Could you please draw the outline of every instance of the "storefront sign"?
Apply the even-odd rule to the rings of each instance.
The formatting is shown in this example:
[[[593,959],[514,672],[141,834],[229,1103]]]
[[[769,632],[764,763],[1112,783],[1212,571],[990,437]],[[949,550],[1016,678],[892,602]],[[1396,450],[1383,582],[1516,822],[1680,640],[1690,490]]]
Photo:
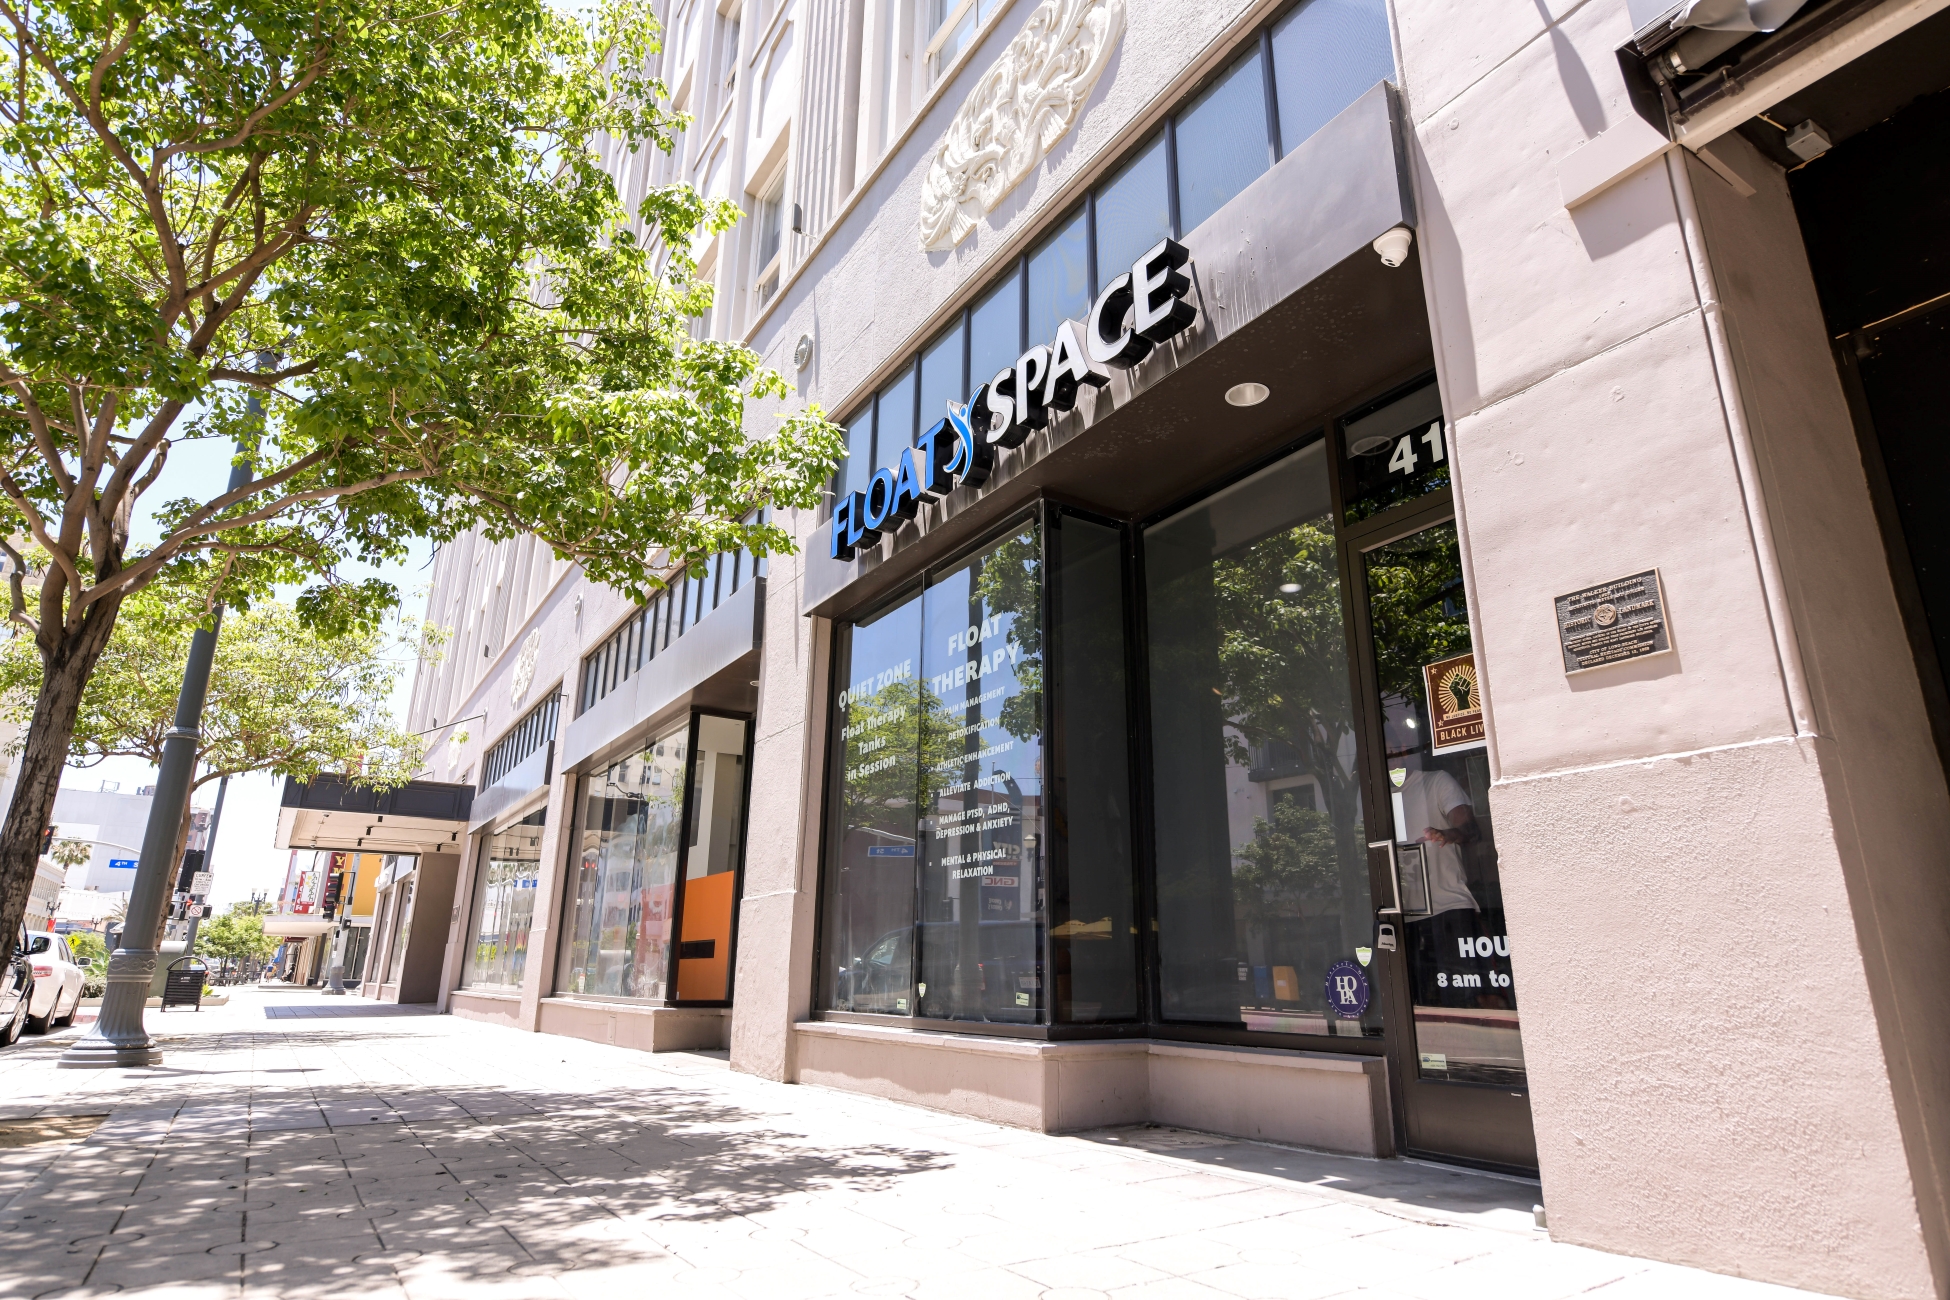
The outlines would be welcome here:
[[[1654,569],[1555,598],[1555,610],[1566,674],[1579,672],[1667,652],[1672,649],[1665,613],[1662,587],[1658,570]]]
[[[1138,258],[1129,272],[1111,278],[1090,308],[1079,335],[1077,321],[1061,321],[1052,343],[1035,345],[977,389],[966,404],[948,403],[948,413],[921,434],[912,448],[902,450],[897,466],[879,469],[864,490],[846,494],[834,504],[830,555],[834,560],[851,561],[859,549],[876,545],[882,535],[915,518],[920,508],[962,485],[981,485],[993,469],[995,449],[1021,446],[1032,431],[1048,427],[1051,413],[1073,410],[1080,389],[1107,385],[1110,368],[1129,369],[1196,320],[1197,308],[1184,300],[1191,286],[1188,249],[1167,238]]]
[[[1358,1020],[1365,1012],[1370,1002],[1370,987],[1366,973],[1357,962],[1343,959],[1332,964],[1326,972],[1324,988],[1328,1008],[1335,1015],[1344,1020]]]
[[[1431,754],[1439,754],[1484,747],[1486,735],[1480,682],[1472,651],[1424,665],[1422,671],[1429,711]]]

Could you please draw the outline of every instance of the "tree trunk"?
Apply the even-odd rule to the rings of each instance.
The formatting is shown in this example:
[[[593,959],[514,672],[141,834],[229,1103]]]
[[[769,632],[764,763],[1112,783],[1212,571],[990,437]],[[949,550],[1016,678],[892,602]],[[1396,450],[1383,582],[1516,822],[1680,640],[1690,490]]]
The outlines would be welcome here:
[[[43,678],[19,761],[18,778],[4,824],[0,826],[0,935],[16,935],[21,925],[37,871],[42,835],[49,823],[85,688],[112,630],[120,602],[119,595],[98,600],[79,628],[50,650],[42,646]]]

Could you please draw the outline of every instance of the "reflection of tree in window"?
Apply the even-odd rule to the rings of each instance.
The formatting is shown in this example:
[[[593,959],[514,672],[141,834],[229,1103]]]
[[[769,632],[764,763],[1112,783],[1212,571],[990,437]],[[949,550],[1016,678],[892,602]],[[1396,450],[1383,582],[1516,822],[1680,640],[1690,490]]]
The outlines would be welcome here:
[[[1390,712],[1403,705],[1420,713],[1410,738],[1391,736],[1390,753],[1412,752],[1427,745],[1426,706],[1421,671],[1426,664],[1471,650],[1466,601],[1453,524],[1436,527],[1369,553],[1366,564],[1379,691]]]
[[[1039,534],[1032,530],[1003,542],[978,565],[974,590],[992,616],[1015,615],[1008,635],[1021,649],[1021,655],[1014,665],[1014,691],[1002,704],[1000,725],[1019,741],[1039,740],[1042,730],[1042,632],[1039,614],[1042,580]]]
[[[1326,807],[1315,808],[1308,787],[1269,791],[1269,817],[1254,817],[1253,839],[1236,850],[1234,889],[1241,920],[1262,929],[1310,915],[1339,921],[1346,946],[1366,917],[1343,906],[1344,898],[1361,899],[1365,862],[1359,842],[1360,797],[1352,762],[1353,730],[1335,536],[1324,520],[1285,529],[1212,564],[1223,703],[1228,722],[1224,739],[1227,761],[1254,773],[1254,780],[1309,777]]]

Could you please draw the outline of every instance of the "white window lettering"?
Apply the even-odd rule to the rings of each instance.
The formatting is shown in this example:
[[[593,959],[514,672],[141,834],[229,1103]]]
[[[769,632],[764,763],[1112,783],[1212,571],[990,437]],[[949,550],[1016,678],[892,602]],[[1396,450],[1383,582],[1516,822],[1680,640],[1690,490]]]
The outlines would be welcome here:
[[[1412,474],[1420,463],[1414,451],[1414,435],[1403,436],[1398,442],[1387,467],[1391,473]]]

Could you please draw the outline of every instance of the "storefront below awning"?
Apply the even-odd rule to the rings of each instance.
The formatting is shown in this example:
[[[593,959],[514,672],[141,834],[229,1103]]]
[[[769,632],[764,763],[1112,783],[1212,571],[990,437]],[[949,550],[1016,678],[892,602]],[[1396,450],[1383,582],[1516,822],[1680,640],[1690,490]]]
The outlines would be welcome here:
[[[384,853],[426,853],[456,843],[466,833],[474,791],[472,785],[417,781],[390,790],[378,791],[352,785],[341,777],[321,776],[309,782],[287,780],[281,802],[275,848],[324,849]]]

